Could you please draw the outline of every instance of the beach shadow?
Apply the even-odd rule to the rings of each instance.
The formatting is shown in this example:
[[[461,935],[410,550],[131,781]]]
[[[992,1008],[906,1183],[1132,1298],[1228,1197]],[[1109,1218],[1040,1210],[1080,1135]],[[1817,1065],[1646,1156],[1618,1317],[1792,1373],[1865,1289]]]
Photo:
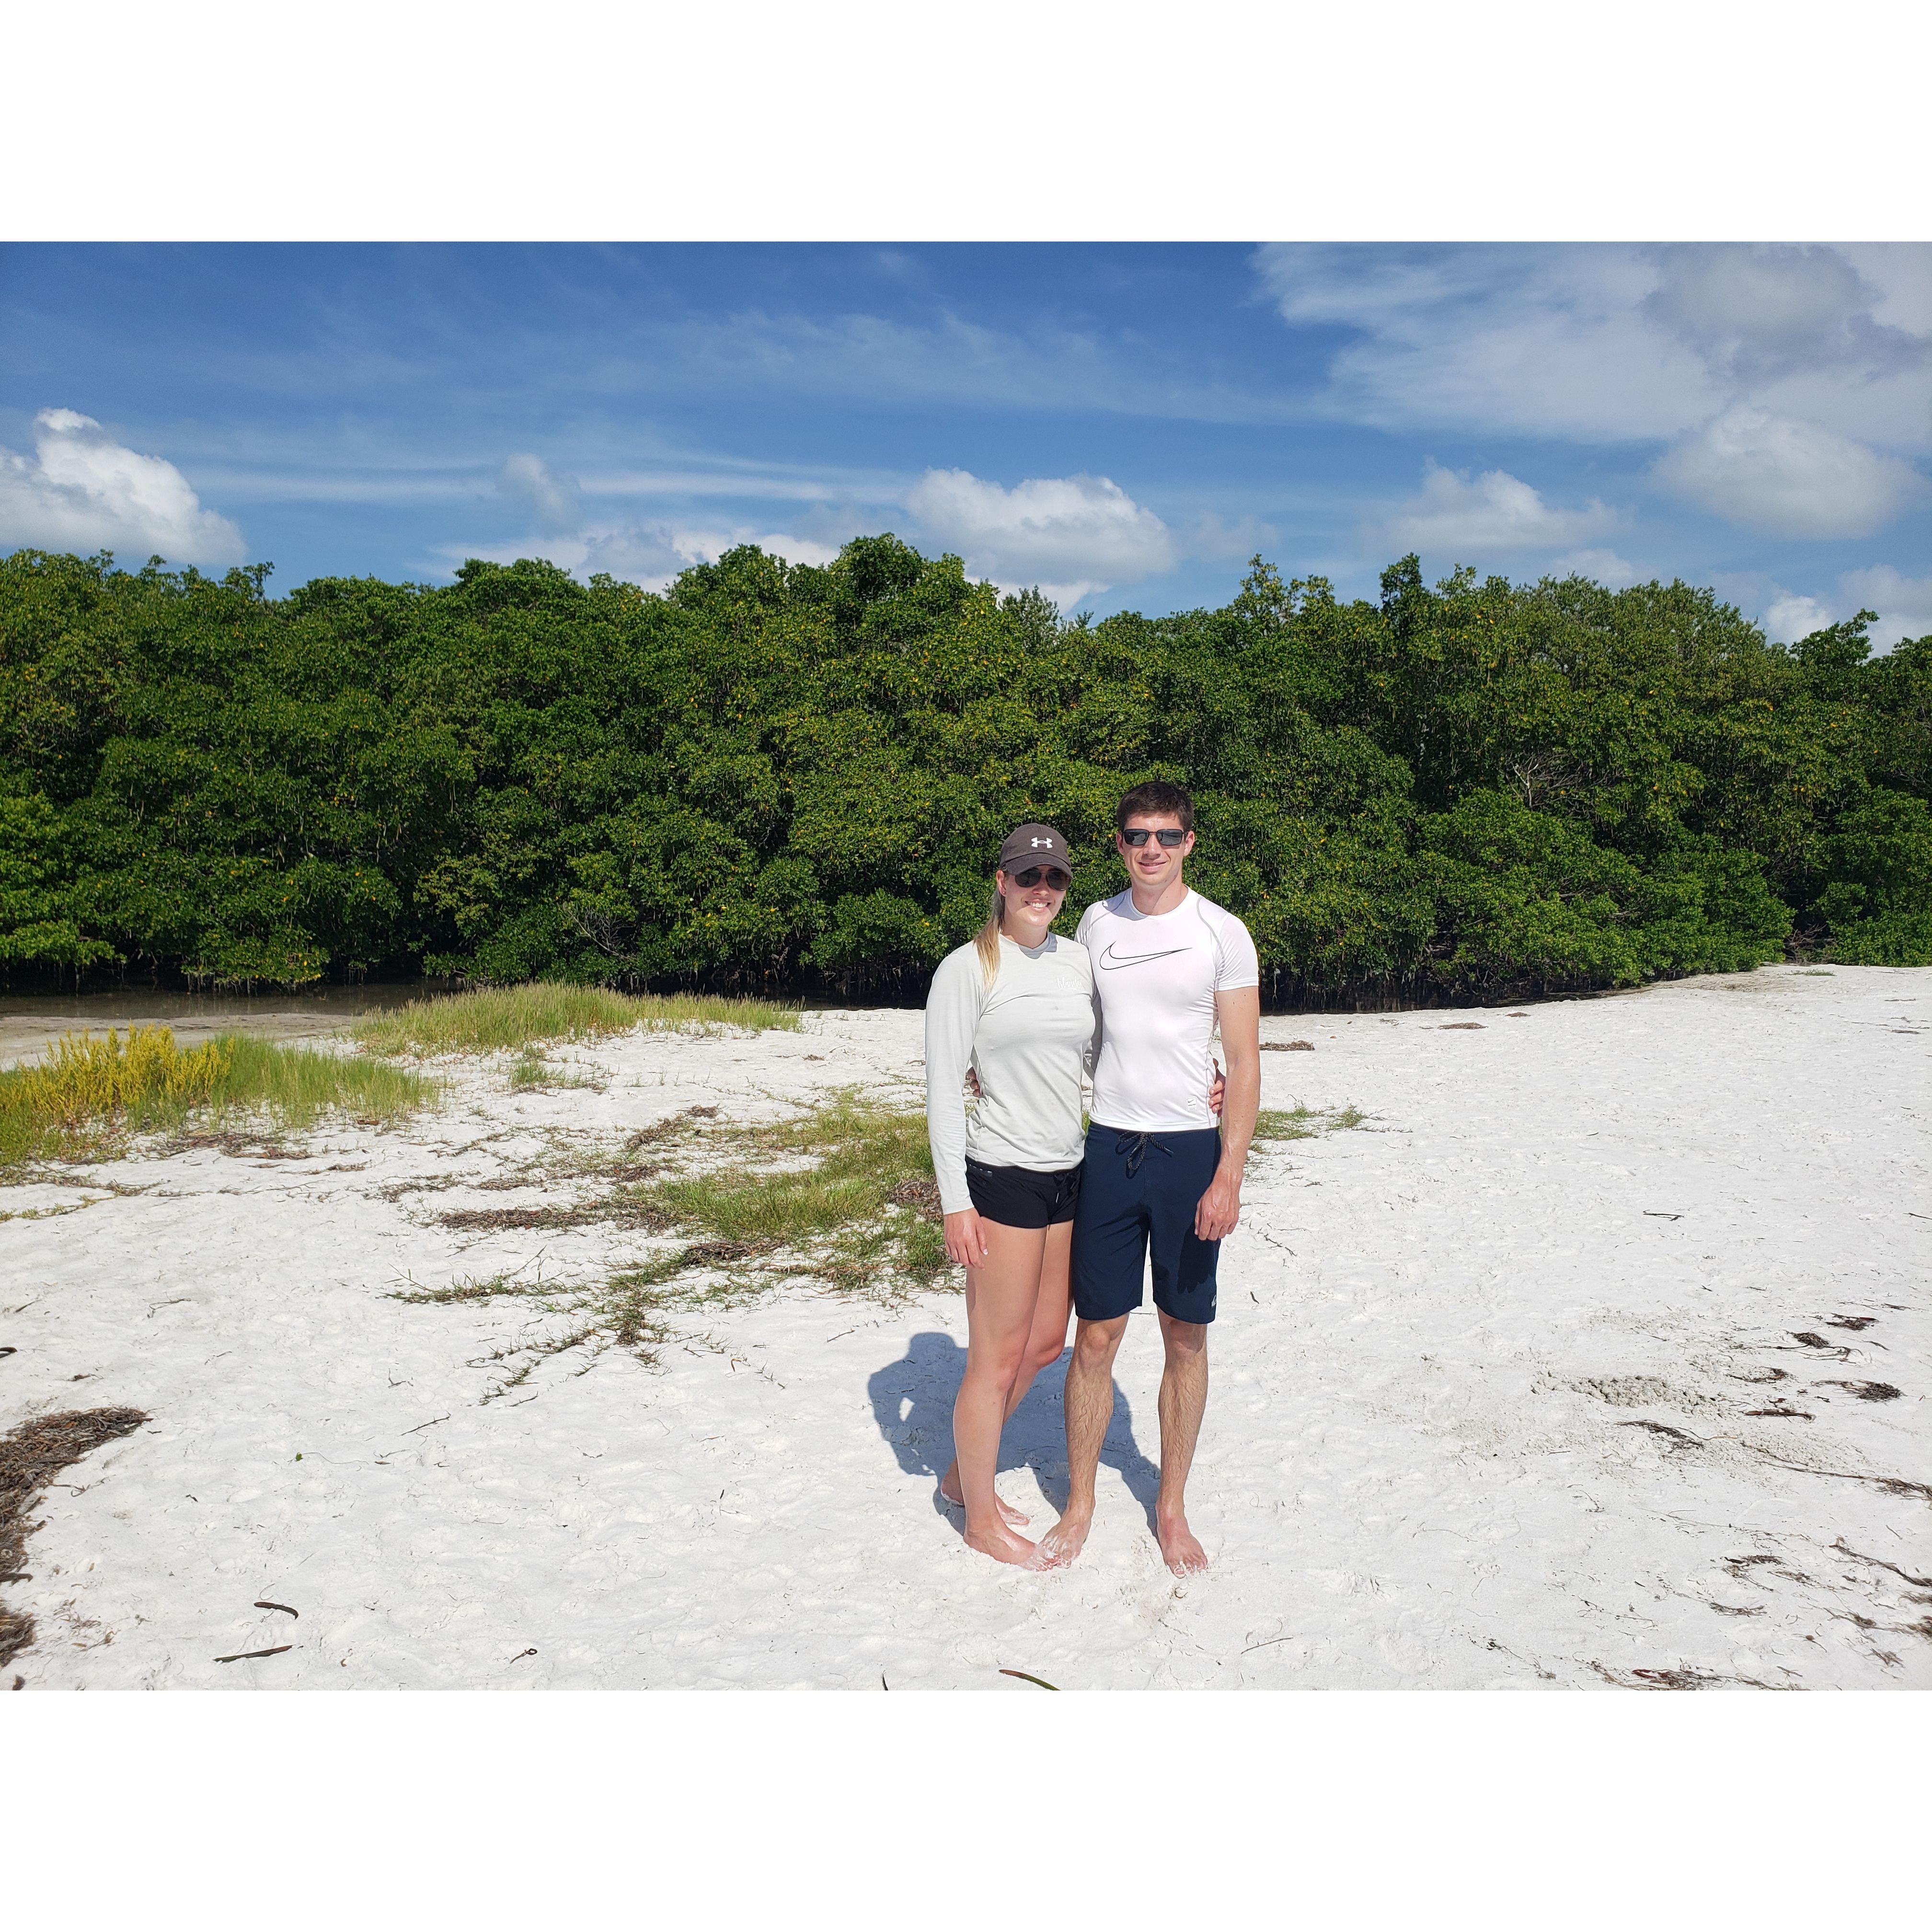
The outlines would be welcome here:
[[[935,1514],[950,1514],[938,1498],[938,1483],[952,1457],[952,1412],[967,1360],[967,1351],[948,1334],[927,1330],[912,1336],[904,1356],[874,1372],[867,1384],[877,1426],[904,1472],[930,1479]],[[1063,1402],[1066,1352],[1039,1375],[1007,1424],[1002,1438],[999,1470],[1029,1469],[1054,1511],[1064,1510],[1067,1490]],[[1116,1472],[1153,1526],[1160,1471],[1137,1445],[1130,1406],[1116,1386],[1114,1414],[1101,1452],[1102,1466]]]

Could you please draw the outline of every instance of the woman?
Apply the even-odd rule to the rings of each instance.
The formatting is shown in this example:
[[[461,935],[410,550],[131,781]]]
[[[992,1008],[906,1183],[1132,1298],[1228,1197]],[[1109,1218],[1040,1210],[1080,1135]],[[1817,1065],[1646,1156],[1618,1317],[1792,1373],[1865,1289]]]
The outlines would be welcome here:
[[[967,1544],[1000,1562],[1025,1564],[1036,1546],[1016,1532],[1027,1519],[999,1501],[994,1488],[1001,1430],[1038,1372],[1059,1358],[1068,1325],[1070,1241],[1083,1145],[1082,1078],[1090,1066],[1097,1023],[1091,961],[1083,946],[1050,932],[1071,881],[1065,841],[1052,826],[1029,823],[1010,833],[1000,849],[988,921],[974,940],[950,954],[937,970],[928,1000],[926,1028],[928,1130],[950,1258],[967,1269],[968,1363],[953,1412],[956,1460],[940,1481],[941,1498],[965,1510]],[[970,1121],[964,1105],[968,1070],[976,1077],[979,1100]]]

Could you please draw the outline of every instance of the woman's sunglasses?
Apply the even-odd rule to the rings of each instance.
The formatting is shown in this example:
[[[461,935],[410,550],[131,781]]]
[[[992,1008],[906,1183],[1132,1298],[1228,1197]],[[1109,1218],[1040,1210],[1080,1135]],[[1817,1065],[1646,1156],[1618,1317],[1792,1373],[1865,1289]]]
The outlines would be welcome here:
[[[1184,829],[1162,827],[1156,830],[1142,826],[1137,826],[1120,830],[1119,836],[1126,844],[1137,848],[1145,845],[1151,832],[1162,848],[1170,849],[1179,847],[1188,836]]]
[[[1065,890],[1070,883],[1070,875],[1058,868],[1033,866],[1012,875],[1014,884],[1023,889],[1031,889],[1043,883],[1053,890]]]

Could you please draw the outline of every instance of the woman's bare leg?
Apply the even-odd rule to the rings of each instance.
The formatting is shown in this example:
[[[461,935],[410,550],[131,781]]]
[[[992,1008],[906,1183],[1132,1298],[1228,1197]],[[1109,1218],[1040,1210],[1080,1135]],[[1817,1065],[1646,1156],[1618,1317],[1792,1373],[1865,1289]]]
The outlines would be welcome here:
[[[988,1248],[983,1263],[968,1270],[968,1358],[953,1412],[956,1460],[967,1516],[965,1539],[969,1546],[1002,1562],[1022,1564],[1034,1554],[1034,1545],[1015,1533],[1000,1517],[994,1490],[1000,1437],[1012,1386],[1027,1358],[1039,1297],[1046,1231],[1010,1227],[981,1218]]]
[[[1047,1228],[1042,1260],[1038,1299],[1024,1354],[1006,1397],[1001,1423],[1010,1419],[1039,1372],[1056,1362],[1064,1349],[1070,1315],[1071,1222]],[[940,1494],[955,1504],[963,1501],[957,1457],[941,1478]],[[1029,1518],[996,1496],[994,1502],[1004,1521],[1012,1528],[1025,1527]]]

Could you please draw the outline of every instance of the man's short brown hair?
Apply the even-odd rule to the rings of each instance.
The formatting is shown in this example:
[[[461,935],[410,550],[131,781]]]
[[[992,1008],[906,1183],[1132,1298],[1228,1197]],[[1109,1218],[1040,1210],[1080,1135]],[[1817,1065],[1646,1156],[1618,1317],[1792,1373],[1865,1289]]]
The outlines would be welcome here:
[[[1130,818],[1138,815],[1178,817],[1184,831],[1193,830],[1193,807],[1190,795],[1184,788],[1166,781],[1152,780],[1130,788],[1120,799],[1114,816],[1117,831],[1124,830]]]

